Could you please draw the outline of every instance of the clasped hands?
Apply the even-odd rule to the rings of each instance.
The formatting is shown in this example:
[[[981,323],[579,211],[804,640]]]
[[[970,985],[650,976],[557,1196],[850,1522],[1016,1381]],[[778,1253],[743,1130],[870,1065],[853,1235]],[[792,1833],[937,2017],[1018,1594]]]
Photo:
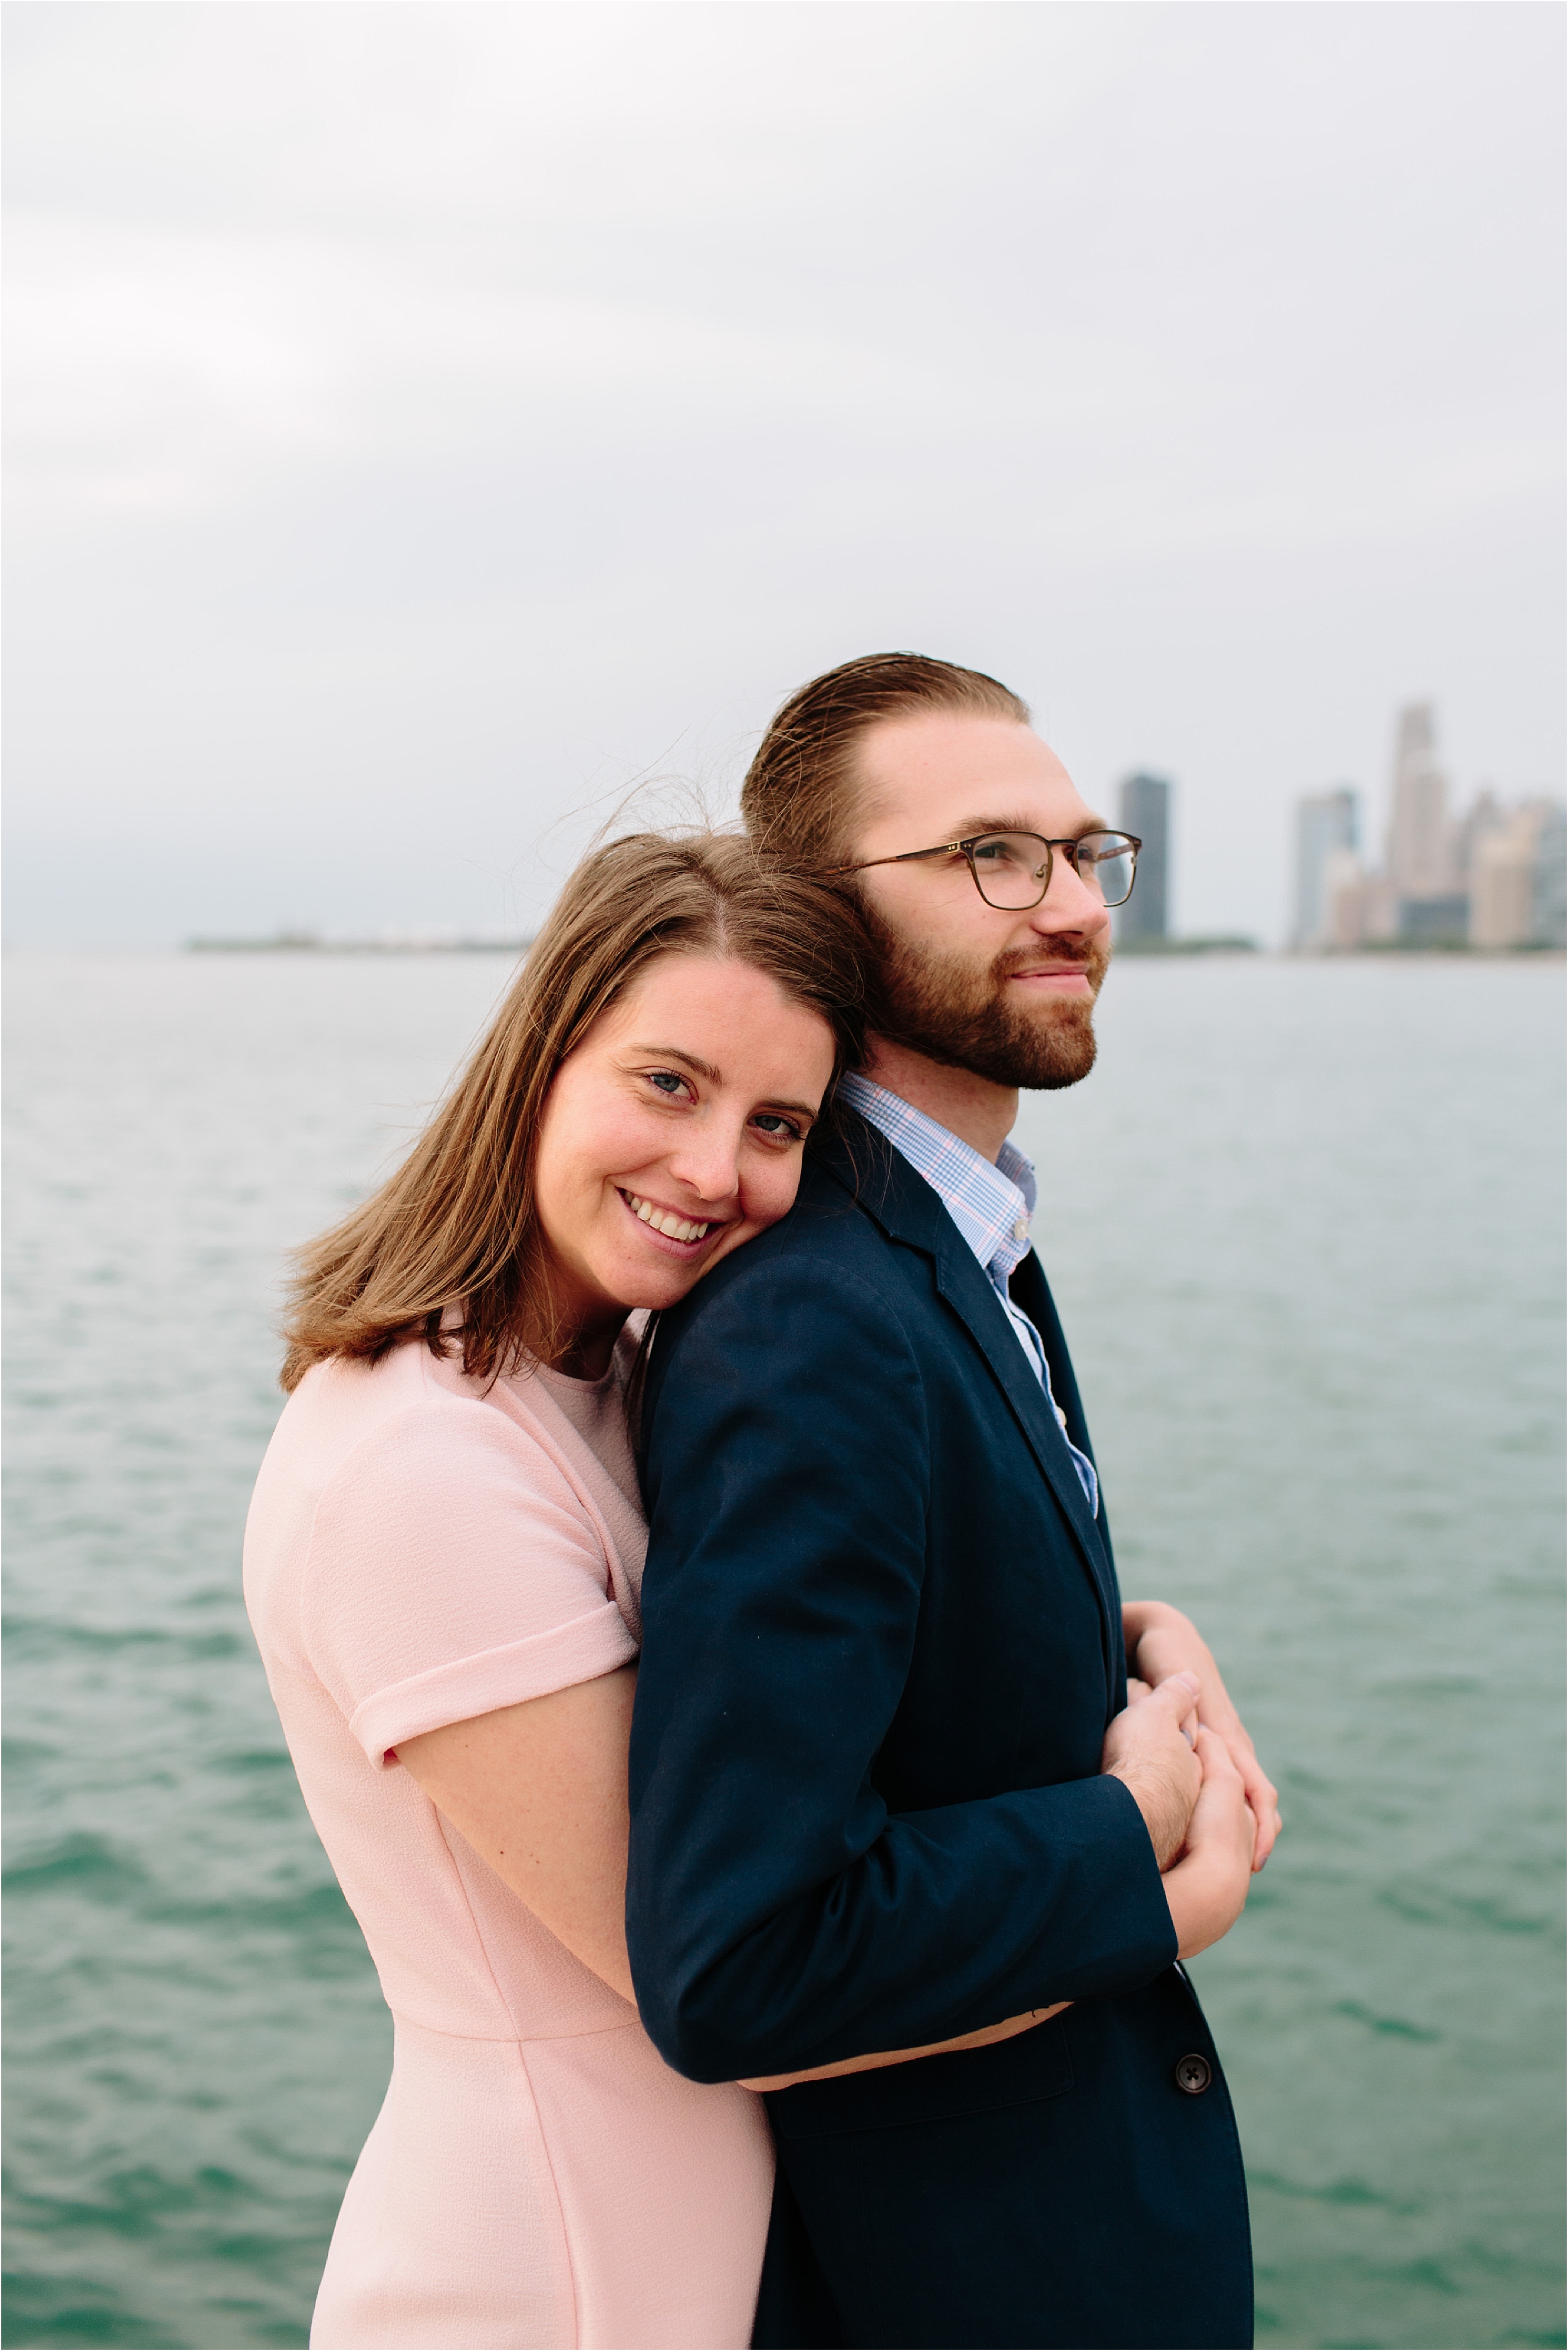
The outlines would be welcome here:
[[[1102,1771],[1124,1781],[1144,1818],[1159,1864],[1183,1959],[1207,1948],[1226,1934],[1245,1904],[1250,1875],[1262,1867],[1281,1827],[1275,1789],[1260,1767],[1252,1746],[1208,1650],[1188,1618],[1163,1603],[1128,1603],[1123,1612],[1129,1667],[1129,1704],[1106,1730]]]

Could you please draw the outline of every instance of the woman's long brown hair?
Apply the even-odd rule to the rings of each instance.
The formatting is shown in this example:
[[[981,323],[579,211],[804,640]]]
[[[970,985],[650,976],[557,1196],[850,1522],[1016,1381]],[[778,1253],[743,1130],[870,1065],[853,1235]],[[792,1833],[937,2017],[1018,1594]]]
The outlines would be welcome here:
[[[555,1071],[598,1019],[652,960],[670,951],[736,959],[769,975],[789,997],[820,1013],[835,1033],[835,1076],[862,1059],[868,948],[853,908],[825,883],[760,863],[748,842],[735,836],[637,834],[597,850],[573,872],[485,1037],[400,1169],[334,1228],[297,1252],[281,1384],[291,1391],[312,1364],[332,1355],[375,1361],[402,1341],[423,1336],[434,1353],[460,1343],[465,1372],[487,1380],[528,1354],[549,1362],[561,1340],[535,1206],[535,1164],[541,1113]]]

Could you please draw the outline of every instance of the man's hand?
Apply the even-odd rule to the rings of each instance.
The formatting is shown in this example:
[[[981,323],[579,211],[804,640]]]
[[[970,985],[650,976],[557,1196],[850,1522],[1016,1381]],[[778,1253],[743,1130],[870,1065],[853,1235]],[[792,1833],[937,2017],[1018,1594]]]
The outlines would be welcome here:
[[[1180,1671],[1193,1675],[1199,1684],[1197,1714],[1202,1724],[1219,1735],[1239,1774],[1258,1825],[1252,1869],[1261,1870],[1281,1828],[1276,1789],[1259,1765],[1252,1742],[1227,1691],[1212,1655],[1189,1618],[1166,1603],[1131,1602],[1124,1604],[1123,1620],[1129,1674],[1151,1687]]]
[[[1193,1810],[1181,1858],[1164,1876],[1164,1886],[1178,1943],[1178,1958],[1186,1959],[1210,1947],[1228,1931],[1244,1907],[1255,1862],[1256,1824],[1241,1780],[1223,1740],[1213,1730],[1200,1727],[1197,1735],[1197,1751],[1203,1775],[1201,1791]]]
[[[1190,1736],[1196,1729],[1196,1705],[1199,1687],[1197,1676],[1179,1671],[1135,1699],[1112,1721],[1104,1736],[1102,1771],[1123,1780],[1136,1802],[1149,1833],[1160,1870],[1166,1870],[1182,1849],[1204,1777]]]

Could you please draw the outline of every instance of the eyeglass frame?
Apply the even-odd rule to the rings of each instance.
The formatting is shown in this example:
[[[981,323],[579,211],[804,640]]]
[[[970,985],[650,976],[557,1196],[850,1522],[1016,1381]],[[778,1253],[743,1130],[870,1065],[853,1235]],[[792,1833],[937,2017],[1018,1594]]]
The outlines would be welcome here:
[[[940,854],[962,853],[981,899],[992,911],[1015,912],[1031,911],[1044,902],[1053,880],[1055,851],[1075,851],[1082,841],[1096,839],[1114,839],[1130,843],[1134,871],[1127,895],[1114,902],[1104,902],[1108,911],[1129,902],[1135,881],[1137,856],[1144,844],[1141,838],[1112,828],[1094,827],[1081,835],[1054,840],[1033,833],[1023,828],[993,828],[960,840],[831,870],[828,878],[837,878],[893,862],[912,862]],[[973,853],[978,843],[1009,836],[1039,841],[1047,852],[1043,883],[1038,896],[1026,906],[999,907],[985,894]],[[1076,873],[1076,857],[1069,858]]]

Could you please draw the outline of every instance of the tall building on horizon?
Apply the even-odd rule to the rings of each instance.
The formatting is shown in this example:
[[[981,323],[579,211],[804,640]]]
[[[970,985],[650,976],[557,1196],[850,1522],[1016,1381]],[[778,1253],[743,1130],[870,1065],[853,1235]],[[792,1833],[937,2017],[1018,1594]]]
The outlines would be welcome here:
[[[1116,935],[1119,945],[1129,946],[1163,941],[1168,937],[1168,895],[1171,784],[1166,780],[1140,772],[1124,779],[1121,787],[1119,819],[1122,829],[1142,840],[1133,895],[1118,912]]]
[[[1336,883],[1359,848],[1358,797],[1353,787],[1343,786],[1324,792],[1302,797],[1297,803],[1296,864],[1291,945],[1299,949],[1333,944],[1335,928],[1330,892],[1331,871]]]
[[[1448,808],[1448,779],[1437,762],[1434,710],[1430,702],[1408,705],[1399,712],[1394,764],[1391,810],[1387,841],[1386,872],[1396,897],[1400,902],[1437,900],[1451,895],[1460,885],[1455,868],[1455,844]]]
[[[1562,805],[1542,796],[1507,811],[1499,811],[1477,838],[1469,874],[1468,940],[1472,946],[1495,949],[1532,946],[1560,947],[1564,944],[1564,851],[1568,824]]]

